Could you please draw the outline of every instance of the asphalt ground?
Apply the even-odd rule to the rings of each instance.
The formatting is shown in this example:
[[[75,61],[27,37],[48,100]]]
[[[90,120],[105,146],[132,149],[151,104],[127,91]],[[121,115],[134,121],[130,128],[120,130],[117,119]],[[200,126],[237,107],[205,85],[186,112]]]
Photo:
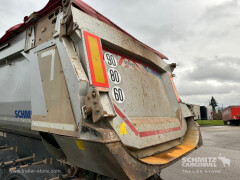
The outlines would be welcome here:
[[[195,151],[191,153],[185,158],[178,161],[178,162],[167,168],[162,170],[161,174],[161,178],[165,180],[240,180],[240,126],[204,126],[200,128],[201,130],[204,145]],[[206,166],[204,167],[198,167],[200,166]],[[225,162],[225,167],[223,166]]]

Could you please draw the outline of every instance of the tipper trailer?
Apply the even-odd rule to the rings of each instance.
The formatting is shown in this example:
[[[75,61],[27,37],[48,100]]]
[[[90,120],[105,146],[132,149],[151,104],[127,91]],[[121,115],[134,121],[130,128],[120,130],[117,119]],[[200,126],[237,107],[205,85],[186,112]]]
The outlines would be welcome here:
[[[223,119],[225,125],[240,125],[240,106],[230,106],[226,108],[222,111],[222,115]]]
[[[180,101],[173,81],[172,72],[176,65],[163,62],[168,58],[139,41],[99,13],[80,0],[50,0],[43,9],[24,18],[24,23],[15,26],[8,30],[0,40],[0,146],[0,158],[2,158],[2,171],[1,176],[10,179],[32,179],[37,178],[60,179],[80,177],[84,179],[138,179],[157,178],[160,171],[202,145],[201,134],[197,123],[193,121],[194,113],[190,106]],[[58,174],[50,173],[41,174],[37,173],[23,173],[35,169],[59,169]]]

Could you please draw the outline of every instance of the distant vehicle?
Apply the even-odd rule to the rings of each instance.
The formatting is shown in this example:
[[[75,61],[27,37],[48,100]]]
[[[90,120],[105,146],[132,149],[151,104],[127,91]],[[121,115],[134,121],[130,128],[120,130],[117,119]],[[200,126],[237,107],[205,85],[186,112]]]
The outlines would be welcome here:
[[[204,106],[200,106],[200,108],[201,120],[207,120],[207,108]]]
[[[212,106],[206,106],[207,112],[207,119],[209,120],[213,120],[213,113]]]
[[[193,103],[192,107],[193,105],[193,110],[195,115],[194,120],[200,120],[201,119],[200,106],[201,105],[194,105]]]
[[[203,120],[212,120],[213,118],[213,114],[212,107],[210,106],[200,106],[200,119]]]
[[[226,108],[225,108],[222,113],[223,120],[225,125],[240,125],[240,106],[230,106]]]

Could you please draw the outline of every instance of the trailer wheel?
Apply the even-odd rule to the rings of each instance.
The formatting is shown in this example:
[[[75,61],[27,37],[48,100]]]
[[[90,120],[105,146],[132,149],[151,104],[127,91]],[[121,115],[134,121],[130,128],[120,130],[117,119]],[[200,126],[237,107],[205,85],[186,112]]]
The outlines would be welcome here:
[[[22,175],[13,174],[15,175],[11,175],[6,179],[8,180],[31,180],[29,178],[27,179],[24,177],[22,177]]]

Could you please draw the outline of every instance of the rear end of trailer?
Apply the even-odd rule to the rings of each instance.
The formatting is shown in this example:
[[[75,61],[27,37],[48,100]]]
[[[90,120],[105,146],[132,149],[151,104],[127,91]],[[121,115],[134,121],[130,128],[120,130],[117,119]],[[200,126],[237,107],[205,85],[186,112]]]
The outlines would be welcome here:
[[[200,108],[201,120],[207,120],[207,108],[204,106],[200,106]]]
[[[75,170],[85,170],[117,179],[146,179],[155,175],[181,158],[202,145],[201,134],[197,123],[193,121],[194,116],[193,109],[188,105],[182,102],[178,96],[173,80],[172,72],[175,64],[170,65],[165,62],[167,58],[134,38],[109,20],[81,1],[49,1],[53,3],[50,10],[50,4],[43,10],[30,16],[23,26],[16,27],[15,34],[9,35],[8,40],[1,44],[0,59],[0,80],[1,84],[0,91],[0,125],[1,131],[12,132],[30,137],[34,134],[39,134],[46,149],[62,164]]]
[[[225,108],[222,113],[223,120],[225,125],[240,125],[240,106],[230,106],[226,108]]]
[[[200,109],[200,105],[193,105],[195,104],[191,105],[194,107],[192,107],[195,115],[194,120],[201,120],[201,114]]]
[[[206,106],[207,120],[213,120],[213,110],[212,106]]]

